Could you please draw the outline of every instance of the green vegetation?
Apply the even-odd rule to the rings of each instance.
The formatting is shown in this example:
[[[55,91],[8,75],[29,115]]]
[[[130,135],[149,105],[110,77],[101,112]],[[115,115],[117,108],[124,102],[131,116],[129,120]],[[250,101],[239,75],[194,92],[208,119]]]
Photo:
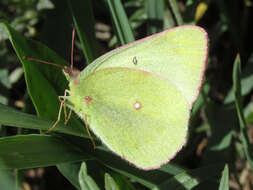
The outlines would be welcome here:
[[[136,190],[143,189],[161,190],[174,189],[180,190],[191,189],[248,189],[253,188],[253,104],[252,100],[253,90],[253,28],[251,22],[253,18],[253,5],[251,0],[132,0],[69,0],[65,1],[61,0],[1,0],[0,5],[0,147],[0,189],[63,189],[95,190],[104,189]],[[201,26],[206,30],[209,36],[210,49],[204,83],[200,95],[192,108],[187,144],[172,161],[157,170],[143,171],[132,166],[115,155],[97,140],[95,151],[83,123],[74,113],[66,126],[63,121],[55,129],[55,133],[45,133],[56,121],[60,103],[57,96],[62,95],[67,87],[67,81],[59,68],[39,63],[27,64],[21,61],[24,55],[57,63],[63,65],[68,65],[71,49],[71,33],[74,26],[77,31],[78,37],[75,41],[74,61],[77,68],[82,69],[100,55],[119,46],[175,26],[188,24]]]

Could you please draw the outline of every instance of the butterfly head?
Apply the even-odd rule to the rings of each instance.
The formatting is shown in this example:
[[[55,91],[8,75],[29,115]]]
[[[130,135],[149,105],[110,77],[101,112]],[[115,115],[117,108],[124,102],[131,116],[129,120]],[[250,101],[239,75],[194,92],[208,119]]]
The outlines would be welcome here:
[[[70,81],[75,80],[73,81],[77,80],[78,76],[79,78],[80,72],[78,69],[75,69],[71,67],[64,66],[62,69],[63,69],[63,72],[67,80]]]

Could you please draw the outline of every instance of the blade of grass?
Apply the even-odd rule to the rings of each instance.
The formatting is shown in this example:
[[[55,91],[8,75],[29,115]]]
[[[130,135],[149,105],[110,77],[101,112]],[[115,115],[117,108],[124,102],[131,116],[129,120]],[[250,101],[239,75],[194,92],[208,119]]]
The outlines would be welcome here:
[[[249,125],[253,124],[253,102],[251,102],[247,104],[244,109],[244,113],[246,120],[247,125]]]
[[[162,31],[163,27],[164,9],[164,0],[155,0],[157,1],[151,0],[147,0],[146,3],[146,7],[148,27],[148,34],[150,35]]]
[[[88,159],[92,159],[90,156],[84,153],[77,147],[67,143],[62,138],[49,136],[50,135],[37,135],[21,135],[9,137],[4,137],[0,138],[0,157],[3,164],[0,164],[0,169],[19,169],[41,167],[50,166],[66,162],[74,162]]]
[[[105,189],[108,190],[120,190],[119,186],[117,184],[114,180],[110,175],[111,174],[105,173]]]
[[[221,164],[218,164],[214,165],[203,167],[185,172],[183,172],[179,174],[174,176],[158,186],[158,189],[161,190],[171,189],[176,190],[182,190],[191,189],[201,183],[217,175],[222,171],[223,167],[223,165]]]
[[[128,19],[122,4],[121,0],[107,0],[114,25],[116,29],[117,36],[121,45],[123,45],[134,41],[135,39],[133,33],[129,24]]]
[[[241,78],[240,80],[241,74],[241,64],[240,57],[238,54],[234,62],[233,73],[233,86],[235,97],[235,102],[237,113],[238,118],[239,120],[240,130],[240,134],[242,139],[242,143],[244,148],[244,151],[246,155],[246,157],[252,169],[253,169],[253,148],[252,144],[250,144],[249,138],[248,138],[246,122],[243,113],[242,101],[241,86]]]
[[[175,26],[176,26],[176,24],[171,12],[171,11],[168,7],[167,5],[164,12],[164,30],[166,30],[171,28]]]
[[[72,13],[75,26],[76,29],[81,42],[83,52],[89,64],[90,63],[94,60],[94,59],[98,57],[99,53],[98,52],[98,46],[97,41],[95,37],[95,32],[94,28],[95,24],[94,19],[92,8],[92,4],[91,0],[85,0],[87,1],[79,0],[74,0],[76,1],[69,0],[68,2]]]
[[[83,162],[80,169],[79,174],[79,182],[82,190],[100,190],[100,189],[96,183],[91,176],[88,175],[87,171],[87,167],[85,163],[86,162]]]
[[[137,10],[134,11],[131,15],[129,19],[129,23],[130,23],[133,30],[137,29],[138,28],[143,24],[144,24],[146,19],[146,15],[145,8],[143,7],[138,7]]]
[[[2,124],[8,126],[18,127],[25,128],[41,130],[47,130],[52,127],[55,121],[51,121],[47,119],[42,118],[29,114],[24,113],[16,110],[4,105],[0,104],[0,124]],[[83,130],[71,127],[68,127],[60,123],[57,126],[54,130],[54,131],[77,136],[84,136],[83,131]]]
[[[171,8],[176,21],[177,26],[178,25],[182,25],[184,24],[183,21],[180,11],[179,12],[178,1],[176,0],[169,0],[169,3]]]
[[[65,178],[67,178],[69,182],[79,190],[81,190],[81,189],[78,179],[78,175],[80,168],[81,164],[80,162],[77,162],[73,163],[67,163],[59,164],[58,163],[57,168]]]
[[[222,173],[222,176],[219,187],[219,190],[229,190],[229,170],[227,164],[226,164],[224,169]]]
[[[12,171],[8,170],[0,170],[0,189],[6,190],[4,189],[9,190],[16,189],[15,186],[16,188],[16,183],[12,173]],[[0,163],[2,163],[1,161],[0,159]]]
[[[110,175],[113,179],[119,188],[119,189],[126,190],[136,190],[136,189],[129,180],[129,179],[117,173],[113,172],[111,172]]]
[[[252,53],[246,65],[245,66],[242,71],[241,78],[241,92],[242,96],[246,96],[247,95],[252,91],[253,87],[253,63],[252,65],[253,59],[253,53]],[[230,89],[224,101],[225,104],[228,104],[233,102],[235,98],[233,89]]]

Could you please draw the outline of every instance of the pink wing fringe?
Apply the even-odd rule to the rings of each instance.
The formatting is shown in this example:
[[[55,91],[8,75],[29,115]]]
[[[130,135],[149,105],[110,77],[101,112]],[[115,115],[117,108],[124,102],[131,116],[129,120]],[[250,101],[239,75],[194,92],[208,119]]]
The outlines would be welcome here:
[[[197,90],[197,92],[194,99],[191,103],[190,107],[192,107],[193,104],[196,100],[199,94],[204,76],[204,72],[205,72],[208,54],[208,42],[209,44],[208,36],[205,30],[199,26],[185,25],[186,26],[181,26],[175,27],[171,29],[166,30],[162,32],[155,34],[152,35],[136,41],[130,43],[123,46],[117,48],[103,55],[104,56],[105,56],[110,53],[121,48],[126,47],[133,44],[140,42],[147,39],[155,37],[157,35],[158,35],[172,31],[179,28],[195,28],[201,30],[204,35],[205,40],[206,44],[205,49],[205,53],[203,61],[204,64],[203,65],[201,74],[198,87]],[[149,168],[142,168],[137,166],[133,163],[120,155],[114,152],[112,148],[108,145],[104,143],[113,153],[119,156],[123,159],[127,161],[129,163],[140,169],[145,170],[150,170],[157,169],[169,162],[170,160],[174,158],[177,153],[181,150],[184,145],[186,141],[186,137],[184,137],[184,140],[176,152],[166,160],[160,164],[156,166],[153,166]],[[188,128],[186,128],[186,133],[187,135]],[[189,117],[188,120],[189,122]],[[94,131],[93,132],[96,134]]]

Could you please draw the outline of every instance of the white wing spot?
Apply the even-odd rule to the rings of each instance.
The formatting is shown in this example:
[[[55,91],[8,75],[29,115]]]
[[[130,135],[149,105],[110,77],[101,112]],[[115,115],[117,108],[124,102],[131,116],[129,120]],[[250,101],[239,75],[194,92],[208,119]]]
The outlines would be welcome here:
[[[136,101],[134,104],[134,108],[137,110],[140,110],[138,109],[142,108],[142,106],[140,102]]]

